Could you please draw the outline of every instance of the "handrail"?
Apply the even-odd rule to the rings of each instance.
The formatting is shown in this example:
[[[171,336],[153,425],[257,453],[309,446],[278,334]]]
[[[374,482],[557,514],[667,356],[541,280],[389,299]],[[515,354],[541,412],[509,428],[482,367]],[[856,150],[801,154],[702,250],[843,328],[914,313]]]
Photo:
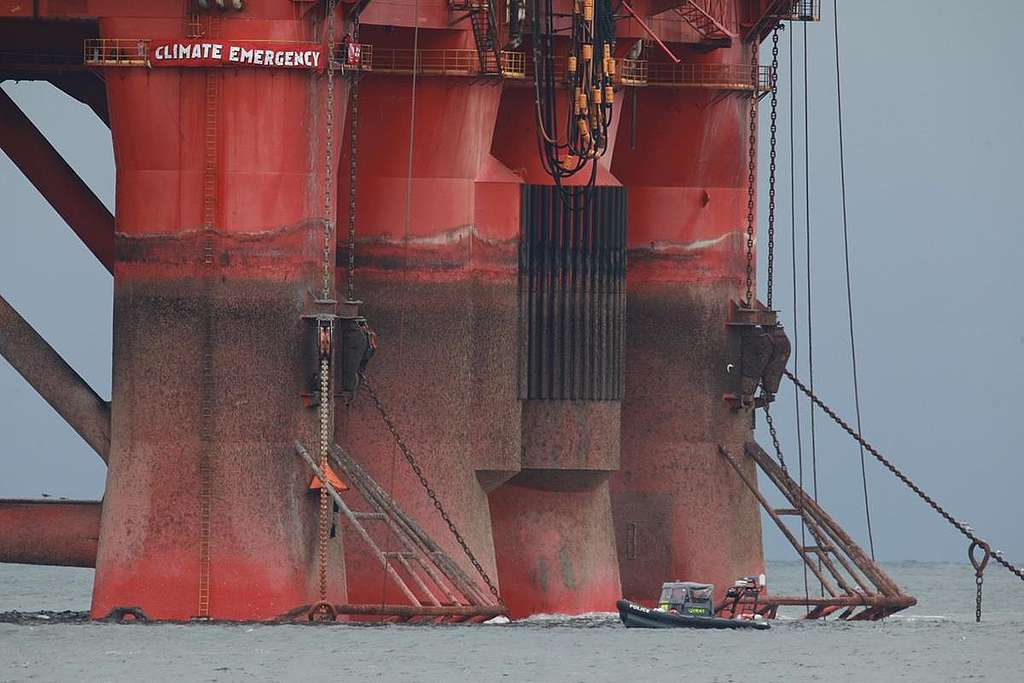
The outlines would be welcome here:
[[[332,62],[335,68],[345,71],[359,71],[386,74],[418,74],[428,76],[449,76],[476,77],[481,75],[478,53],[475,49],[421,49],[385,48],[363,43],[341,43],[336,46]],[[664,86],[690,88],[767,92],[771,88],[772,74],[769,66],[759,66],[757,86],[751,83],[750,67],[745,64],[694,64],[622,58],[618,60],[616,84],[627,86]],[[150,39],[123,39],[87,39],[84,44],[84,64],[88,66],[144,66],[148,64]],[[533,65],[525,52],[501,51],[501,75],[507,79],[520,80],[532,77]],[[556,79],[565,79],[566,63],[565,57],[555,57],[554,62]]]
[[[743,64],[701,64],[685,63],[673,64],[668,62],[623,58],[617,60],[616,84],[626,86],[655,86],[746,91],[753,91],[750,66]],[[772,72],[768,65],[758,67],[757,93],[769,92],[771,86]],[[555,57],[554,62],[555,78],[560,79],[565,77],[565,59]],[[527,75],[532,77],[533,66],[531,61],[527,66]]]
[[[85,39],[84,44],[84,64],[92,66],[145,66],[148,62],[150,40],[143,38],[132,39],[116,38],[99,38],[97,39]]]
[[[335,51],[335,64],[343,70],[398,74],[413,74],[444,76],[481,76],[479,58],[476,49],[421,49],[417,51],[401,48],[384,48],[366,44],[342,43]],[[506,78],[526,78],[526,54],[521,52],[501,51],[501,74]]]

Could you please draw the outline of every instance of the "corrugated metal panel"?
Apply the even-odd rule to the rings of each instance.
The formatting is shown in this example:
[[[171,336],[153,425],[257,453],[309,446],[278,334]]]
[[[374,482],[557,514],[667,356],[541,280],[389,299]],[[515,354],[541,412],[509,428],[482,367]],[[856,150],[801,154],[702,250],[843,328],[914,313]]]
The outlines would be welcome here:
[[[617,400],[623,397],[623,358],[625,323],[625,276],[626,190],[618,187],[565,188],[565,199],[554,186],[523,185],[521,193],[521,230],[519,271],[521,336],[520,375],[520,399]]]

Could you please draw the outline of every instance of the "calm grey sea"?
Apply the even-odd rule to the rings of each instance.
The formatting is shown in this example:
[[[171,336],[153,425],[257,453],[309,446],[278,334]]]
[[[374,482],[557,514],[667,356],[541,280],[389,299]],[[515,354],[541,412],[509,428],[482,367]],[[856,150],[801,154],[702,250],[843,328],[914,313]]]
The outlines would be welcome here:
[[[384,626],[122,625],[83,623],[50,623],[36,616],[27,623],[0,623],[0,681],[74,681],[143,679],[153,681],[303,680],[523,681],[859,681],[1024,681],[1024,584],[995,567],[987,573],[983,624],[974,624],[974,580],[969,565],[909,562],[885,565],[897,581],[920,600],[917,607],[882,623],[803,622],[780,618],[769,632],[650,631],[624,629],[612,613],[573,618],[548,616],[502,625],[464,626]],[[0,611],[88,610],[92,570],[0,565]],[[802,570],[797,563],[771,563],[768,585],[775,593],[803,591]]]

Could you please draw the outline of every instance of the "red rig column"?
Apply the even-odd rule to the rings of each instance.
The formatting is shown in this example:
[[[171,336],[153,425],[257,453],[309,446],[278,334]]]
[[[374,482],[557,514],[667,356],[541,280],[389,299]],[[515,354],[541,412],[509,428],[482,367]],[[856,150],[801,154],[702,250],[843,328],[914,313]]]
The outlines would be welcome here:
[[[209,576],[209,618],[239,620],[270,619],[318,599],[317,496],[306,492],[311,474],[292,449],[296,438],[315,451],[316,413],[301,403],[314,375],[302,315],[319,280],[322,237],[324,154],[323,147],[324,75],[294,69],[108,68],[106,78],[117,169],[112,438],[91,614],[101,618],[117,607],[140,607],[149,618],[180,620],[201,616],[200,588]],[[221,15],[219,39],[314,41],[320,31],[282,2],[249,2],[245,13]],[[183,26],[181,14],[167,19],[109,19],[101,21],[101,35],[108,38],[180,38]],[[339,603],[347,599],[340,537],[331,543],[328,599]],[[336,121],[344,115],[345,83],[338,78]],[[208,573],[201,560],[204,536],[208,536]],[[204,491],[209,497],[208,533],[204,533]]]
[[[531,87],[505,88],[494,146],[495,155],[532,185],[523,185],[520,218],[520,372],[522,471],[490,496],[498,568],[504,595],[514,617],[537,613],[577,613],[608,610],[621,595],[607,477],[618,468],[620,399],[622,390],[623,284],[625,220],[625,196],[618,182],[608,171],[620,107],[613,116],[609,151],[598,167],[597,187],[579,211],[566,210],[541,164],[536,143],[535,95]],[[581,171],[570,184],[586,183],[589,173]]]
[[[410,75],[366,74],[360,82],[358,135],[356,295],[366,303],[361,309],[378,335],[378,349],[367,374],[453,521],[488,574],[497,582],[487,492],[519,470],[519,405],[516,394],[517,332],[516,254],[520,179],[489,155],[502,85],[464,77],[416,77],[415,116],[410,140],[413,87]],[[339,441],[475,581],[479,577],[442,521],[363,391],[349,407],[339,404],[336,423]],[[381,566],[352,541],[347,559],[350,598],[354,602],[406,602],[392,583],[384,580]],[[359,39],[379,47],[413,45],[409,28],[381,29],[370,6]],[[472,47],[470,32],[420,30],[420,49]],[[339,176],[339,225],[346,226],[349,185],[347,156]],[[343,291],[348,254],[344,227],[338,232],[339,291]],[[438,20],[447,24],[447,7]]]
[[[749,96],[651,87],[639,89],[638,120],[632,122],[632,106],[625,107],[622,126],[636,130],[635,150],[626,137],[620,138],[612,169],[629,191],[628,336],[626,346],[626,395],[622,411],[622,469],[611,478],[623,591],[627,597],[649,602],[656,600],[662,582],[675,579],[714,582],[719,598],[735,578],[763,571],[760,520],[756,501],[716,450],[724,444],[756,480],[754,464],[744,459],[742,445],[752,439],[750,412],[732,412],[722,397],[733,389],[726,368],[732,361],[726,324],[731,300],[740,301],[745,296],[748,130]],[[745,64],[746,48],[716,51],[713,56]],[[684,62],[701,59],[695,52],[684,56]]]

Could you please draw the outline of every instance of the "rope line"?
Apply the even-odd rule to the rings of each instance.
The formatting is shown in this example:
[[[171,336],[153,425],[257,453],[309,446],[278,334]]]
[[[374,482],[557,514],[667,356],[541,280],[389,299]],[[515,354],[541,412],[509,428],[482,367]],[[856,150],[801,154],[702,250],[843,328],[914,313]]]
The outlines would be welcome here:
[[[809,155],[809,113],[808,58],[808,35],[807,22],[803,24],[803,95],[804,123],[804,173],[806,278],[808,366],[810,383],[812,390],[814,386],[812,280],[812,259],[810,217],[810,178]],[[810,407],[810,435],[812,470],[813,500],[818,503],[818,488],[816,454],[816,436],[814,403]],[[824,585],[820,584],[821,594],[824,595]]]
[[[855,329],[853,312],[848,223],[843,114],[840,59],[838,0],[833,0],[834,18],[834,38],[836,65],[837,114],[842,208],[843,237],[850,348],[857,432],[863,433],[859,392],[858,369],[855,339]],[[859,449],[861,469],[864,506],[871,559],[875,560],[875,550],[866,473],[866,465],[864,449],[862,444]]]
[[[791,257],[793,336],[793,349],[794,369],[799,372],[800,337],[799,332],[799,296],[797,270],[796,205],[796,196],[795,109],[795,85],[794,68],[795,56],[793,31],[789,31],[788,39],[789,45],[789,148],[790,182],[790,219]],[[804,487],[804,463],[802,441],[801,408],[799,391],[794,387],[793,397],[794,401],[798,462],[798,480],[802,491]],[[805,599],[809,601],[809,573],[806,563],[802,563]],[[806,548],[806,523],[802,514],[800,520],[801,544]],[[806,604],[805,608],[809,614],[810,607]]]

